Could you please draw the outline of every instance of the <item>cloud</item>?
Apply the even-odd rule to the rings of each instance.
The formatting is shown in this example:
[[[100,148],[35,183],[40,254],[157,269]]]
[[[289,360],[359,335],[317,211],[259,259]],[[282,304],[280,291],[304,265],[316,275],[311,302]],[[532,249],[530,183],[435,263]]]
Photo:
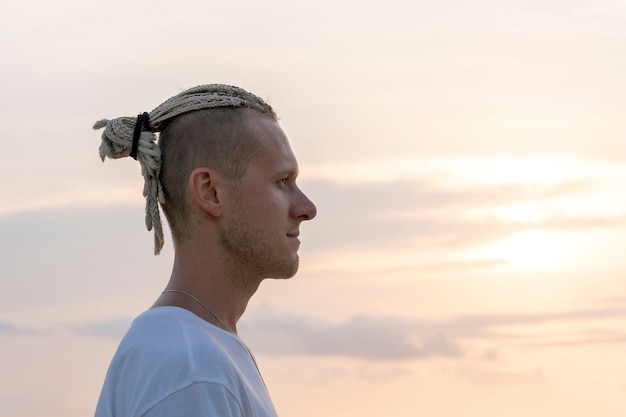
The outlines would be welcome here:
[[[108,338],[121,339],[129,328],[132,321],[132,319],[125,317],[113,317],[97,321],[86,322],[81,324],[74,324],[68,325],[65,327],[76,335],[85,336],[90,336]]]
[[[626,309],[619,308],[536,313],[465,315],[442,320],[419,320],[388,316],[357,316],[339,323],[323,321],[309,316],[290,313],[279,314],[267,305],[245,315],[239,326],[239,332],[253,351],[270,356],[297,356],[344,357],[364,360],[389,361],[424,360],[437,357],[457,360],[476,355],[471,347],[473,342],[487,342],[495,346],[525,348],[552,348],[617,343],[626,343],[626,334],[603,327],[592,331],[582,332],[572,331],[572,336],[553,335],[552,330],[543,332],[540,325],[558,322],[584,322],[595,321],[602,324],[608,319],[626,319]],[[133,321],[130,317],[111,317],[98,320],[53,326],[46,331],[62,328],[76,336],[121,339]],[[21,336],[43,332],[32,328],[17,326],[5,321],[0,323],[0,335]],[[486,361],[498,361],[499,355],[493,346],[484,351],[481,358]],[[535,325],[533,335],[525,335],[515,331],[527,325]],[[392,378],[397,376],[394,370],[394,375],[377,375],[381,378]],[[497,377],[482,375],[488,379]]]
[[[396,317],[368,316],[359,316],[341,323],[330,323],[292,314],[276,314],[270,307],[266,307],[247,315],[241,326],[241,332],[256,351],[271,355],[339,356],[376,360],[403,360],[424,359],[432,357],[460,358],[467,355],[466,344],[470,340],[498,341],[511,339],[516,326],[585,320],[595,320],[626,317],[626,309],[605,309],[526,314],[467,315],[439,321],[427,321],[413,320]],[[605,339],[587,339],[587,343],[604,343]],[[626,340],[613,338],[614,342],[626,342]]]
[[[28,326],[21,326],[15,325],[5,321],[0,321],[0,334],[11,336],[17,336],[38,334],[41,333],[40,331]]]
[[[460,248],[476,245],[482,245],[504,239],[526,229],[568,230],[619,225],[626,223],[626,213],[597,212],[599,207],[622,207],[616,204],[606,206],[594,204],[594,193],[601,192],[604,186],[593,181],[577,180],[545,185],[502,184],[449,187],[422,178],[413,180],[405,179],[388,182],[339,183],[323,180],[304,183],[303,187],[318,204],[318,215],[313,224],[303,226],[303,241],[319,248],[385,248],[407,243],[422,248]],[[572,207],[584,207],[593,205],[588,211],[571,212]],[[578,200],[586,200],[585,206],[578,204]]]
[[[110,317],[97,320],[80,323],[76,323],[52,324],[44,328],[36,328],[29,326],[18,325],[5,321],[0,321],[0,335],[5,335],[15,337],[33,335],[50,335],[62,330],[68,331],[72,334],[85,337],[95,337],[121,339],[129,328],[132,321],[131,317]]]
[[[390,360],[418,359],[434,356],[457,357],[462,355],[462,350],[455,341],[451,341],[446,335],[431,328],[426,329],[422,325],[407,320],[390,317],[356,317],[339,324],[326,323],[307,317],[290,314],[276,315],[269,307],[253,314],[252,320],[241,324],[241,332],[261,352],[272,355],[284,355],[341,356],[365,359]]]

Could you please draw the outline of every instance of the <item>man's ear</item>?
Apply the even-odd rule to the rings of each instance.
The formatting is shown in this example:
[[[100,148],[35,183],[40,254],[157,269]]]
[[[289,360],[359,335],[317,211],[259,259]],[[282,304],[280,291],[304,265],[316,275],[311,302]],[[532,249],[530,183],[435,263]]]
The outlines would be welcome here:
[[[220,216],[222,212],[221,192],[218,192],[221,178],[215,171],[209,168],[201,167],[194,170],[190,175],[188,184],[190,197],[193,203],[206,212],[216,217]]]

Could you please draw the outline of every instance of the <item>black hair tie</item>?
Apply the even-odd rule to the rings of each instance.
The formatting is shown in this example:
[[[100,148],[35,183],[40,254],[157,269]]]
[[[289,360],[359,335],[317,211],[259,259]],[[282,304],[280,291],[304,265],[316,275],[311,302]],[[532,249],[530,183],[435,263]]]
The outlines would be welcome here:
[[[142,124],[145,131],[151,131],[149,120],[149,114],[146,112],[138,115],[134,130],[133,138],[130,156],[136,160],[137,158],[137,154],[140,135],[142,131]]]

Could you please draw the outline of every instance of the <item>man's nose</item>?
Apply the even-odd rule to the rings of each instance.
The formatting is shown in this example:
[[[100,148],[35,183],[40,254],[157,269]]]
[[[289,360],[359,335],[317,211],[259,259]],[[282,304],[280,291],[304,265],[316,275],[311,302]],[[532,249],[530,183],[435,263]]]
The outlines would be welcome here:
[[[315,217],[317,213],[317,209],[315,205],[302,191],[298,189],[299,198],[292,208],[292,217],[302,221],[307,220],[311,220]]]

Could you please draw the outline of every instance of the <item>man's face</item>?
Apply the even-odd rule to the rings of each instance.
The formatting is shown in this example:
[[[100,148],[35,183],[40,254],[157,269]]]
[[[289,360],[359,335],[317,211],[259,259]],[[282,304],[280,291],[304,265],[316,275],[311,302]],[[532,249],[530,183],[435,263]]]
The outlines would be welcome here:
[[[298,270],[299,226],[302,221],[312,219],[316,214],[316,207],[297,186],[295,182],[298,170],[297,162],[284,133],[277,123],[268,117],[254,116],[250,121],[260,145],[260,149],[250,161],[245,174],[234,190],[225,214],[221,240],[226,252],[236,266],[260,278],[288,278],[294,275]]]

